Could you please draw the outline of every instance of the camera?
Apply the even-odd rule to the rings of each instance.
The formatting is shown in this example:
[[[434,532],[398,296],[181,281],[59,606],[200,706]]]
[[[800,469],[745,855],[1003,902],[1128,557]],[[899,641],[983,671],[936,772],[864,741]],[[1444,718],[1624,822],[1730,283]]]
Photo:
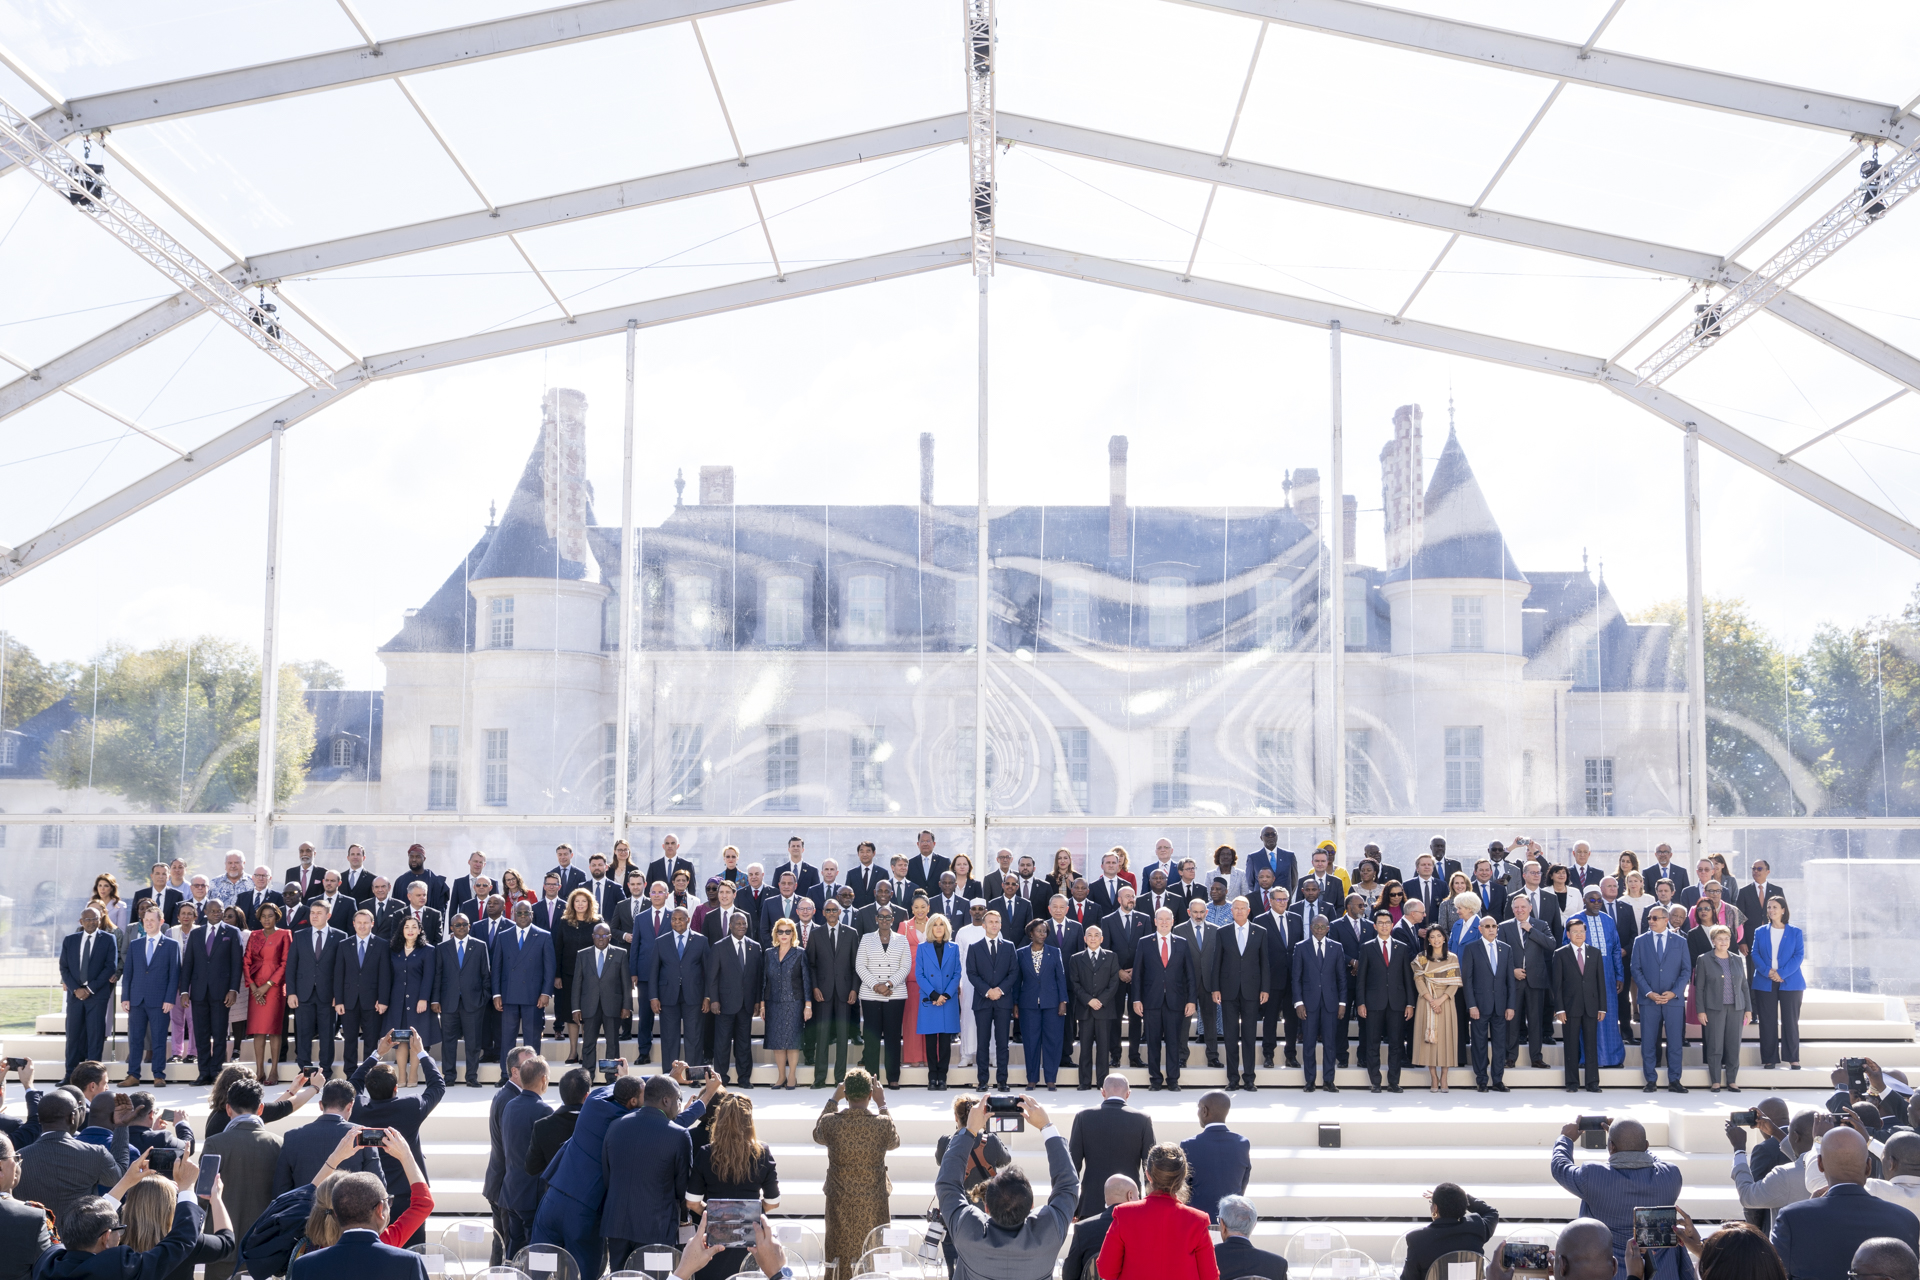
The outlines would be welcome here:
[[[1509,1240],[1502,1244],[1502,1265],[1511,1271],[1551,1271],[1554,1265],[1553,1248],[1550,1244],[1517,1242]]]
[[[415,1034],[411,1028],[397,1028],[390,1033],[392,1041],[396,1043],[410,1042]]]
[[[355,1147],[380,1147],[384,1143],[387,1131],[383,1129],[362,1129],[356,1134]]]
[[[1010,1094],[989,1094],[983,1099],[988,1111],[988,1130],[995,1133],[1025,1132],[1025,1119],[1018,1096]]]
[[[161,1115],[162,1121],[169,1124],[179,1123],[187,1118],[187,1112],[182,1108],[167,1108],[162,1110]]]
[[[17,1073],[28,1066],[31,1060],[26,1057],[8,1057],[5,1061],[8,1069]]]
[[[1580,1134],[1580,1144],[1583,1149],[1600,1150],[1606,1146],[1608,1128],[1607,1117],[1596,1115],[1583,1115],[1576,1118]]]
[[[173,1174],[178,1153],[174,1148],[157,1145],[148,1149],[148,1167],[154,1173],[169,1177]]]
[[[598,1059],[597,1068],[603,1075],[607,1083],[613,1082],[616,1078],[618,1072],[624,1064],[624,1059],[616,1058],[609,1059]]]
[[[685,1070],[685,1079],[688,1084],[704,1084],[709,1078],[712,1070],[706,1066],[687,1066]]]
[[[1634,1207],[1633,1212],[1633,1238],[1644,1248],[1662,1248],[1677,1246],[1677,1208],[1672,1206],[1660,1207]]]
[[[1846,1072],[1849,1094],[1865,1096],[1868,1092],[1868,1082],[1864,1058],[1846,1058],[1841,1060],[1840,1067]]]
[[[1757,1108],[1740,1111],[1733,1111],[1730,1116],[1730,1123],[1737,1126],[1749,1128],[1756,1128],[1759,1114]]]

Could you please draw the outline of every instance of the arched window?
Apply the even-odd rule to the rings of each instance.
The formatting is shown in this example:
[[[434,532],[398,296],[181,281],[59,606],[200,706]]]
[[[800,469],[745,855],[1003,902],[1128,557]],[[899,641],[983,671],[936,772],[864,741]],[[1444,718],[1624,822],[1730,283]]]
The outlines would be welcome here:
[[[339,768],[350,768],[355,762],[355,743],[350,735],[342,734],[335,737],[330,744],[330,765]]]
[[[878,575],[856,575],[848,581],[845,633],[845,642],[849,644],[883,644],[887,639],[887,585],[885,577]]]
[[[773,646],[799,646],[805,641],[805,584],[800,576],[781,574],[764,579],[764,643]]]

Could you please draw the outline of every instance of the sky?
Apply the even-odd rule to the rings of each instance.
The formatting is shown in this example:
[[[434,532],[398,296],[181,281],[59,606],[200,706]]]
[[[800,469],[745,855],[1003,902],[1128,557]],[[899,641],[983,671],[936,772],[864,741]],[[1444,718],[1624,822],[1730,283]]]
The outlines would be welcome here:
[[[103,147],[115,189],[212,263],[729,157],[802,143],[961,109],[957,8],[947,0],[790,0],[758,9],[424,75],[115,131]],[[1550,82],[1152,0],[1005,0],[1000,6],[1000,110],[1714,252],[1731,253],[1785,206],[1789,213],[1740,259],[1753,265],[1850,190],[1851,170],[1792,201],[1850,151],[1845,137],[1575,86],[1562,89],[1504,173],[1499,168],[1553,90]],[[989,503],[1105,503],[1107,437],[1128,435],[1132,502],[1201,507],[1277,504],[1288,470],[1330,466],[1327,332],[1002,265],[990,283]],[[913,502],[921,431],[936,437],[936,501],[976,501],[977,292],[965,266],[642,330],[637,342],[636,521],[654,524],[671,508],[675,472],[733,465],[739,502]],[[588,398],[588,466],[602,523],[619,520],[624,340],[617,335],[376,383],[286,432],[282,655],[332,661],[356,688],[383,682],[376,650],[445,577],[511,491],[538,436],[543,390],[577,386]],[[1441,233],[1015,145],[996,156],[1002,237],[1234,282],[1607,357],[1656,345],[1680,318],[1647,329],[1688,282]],[[286,281],[287,324],[331,362],[559,316],[548,285],[577,313],[774,274],[965,235],[965,154],[954,144],[726,192]],[[1359,559],[1380,563],[1379,454],[1397,405],[1422,404],[1429,471],[1452,420],[1522,568],[1575,569],[1588,556],[1629,613],[1685,593],[1679,432],[1597,387],[1351,335],[1342,344],[1346,487],[1361,505]],[[263,615],[268,450],[260,447],[0,589],[0,626],[46,656],[83,659],[105,646],[211,633],[258,643]],[[1708,448],[1702,468],[1706,591],[1741,598],[1786,642],[1900,608],[1920,578],[1913,559]],[[352,44],[358,37],[334,3],[35,3],[0,0],[11,55],[66,97]],[[0,183],[0,355],[37,365],[168,295],[165,280],[18,171]],[[1835,28],[1777,42],[1787,7],[1627,0],[1601,45],[1903,104],[1919,90],[1888,39],[1864,43]],[[1729,336],[1667,384],[1677,394],[1782,451],[1887,398],[1897,385],[1766,315]],[[92,375],[78,389],[188,450],[296,390],[290,376],[213,319],[199,318]],[[0,543],[18,543],[174,456],[82,403],[58,396],[0,422]],[[1896,345],[1920,350],[1920,316],[1884,283],[1920,269],[1920,216],[1897,211],[1796,286],[1799,292]],[[1797,458],[1911,521],[1920,397],[1906,397]],[[1608,6],[1458,2],[1431,11],[1585,41]],[[455,22],[455,5],[411,0],[357,5],[381,38]],[[1888,33],[1920,26],[1907,8],[1858,4],[1861,22]],[[30,112],[44,102],[3,68],[0,96]]]

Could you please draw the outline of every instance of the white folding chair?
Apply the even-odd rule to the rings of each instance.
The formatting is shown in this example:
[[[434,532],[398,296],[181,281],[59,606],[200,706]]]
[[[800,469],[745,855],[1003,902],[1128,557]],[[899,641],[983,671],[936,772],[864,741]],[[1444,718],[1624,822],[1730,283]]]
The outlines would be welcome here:
[[[1296,1272],[1307,1273],[1323,1258],[1335,1250],[1347,1248],[1347,1240],[1341,1232],[1325,1224],[1312,1222],[1301,1225],[1288,1239],[1283,1252],[1290,1274]]]
[[[1378,1269],[1372,1258],[1361,1250],[1350,1248],[1339,1248],[1329,1252],[1315,1265],[1311,1273],[1315,1280],[1376,1280]]]
[[[556,1244],[534,1244],[526,1247],[509,1260],[509,1265],[525,1273],[534,1280],[581,1280],[579,1269],[571,1254]]]
[[[461,1262],[461,1273],[471,1277],[490,1267],[496,1248],[502,1258],[506,1256],[505,1242],[489,1220],[481,1218],[462,1218],[447,1224],[439,1233],[438,1244]]]

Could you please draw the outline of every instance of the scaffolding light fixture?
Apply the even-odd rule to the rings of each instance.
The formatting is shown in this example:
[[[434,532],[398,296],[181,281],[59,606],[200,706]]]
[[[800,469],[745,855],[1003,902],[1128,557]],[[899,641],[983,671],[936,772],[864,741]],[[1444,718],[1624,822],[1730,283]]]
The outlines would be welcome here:
[[[1862,182],[1817,221],[1729,289],[1719,301],[1696,305],[1694,317],[1638,367],[1640,385],[1659,386],[1727,333],[1767,306],[1790,286],[1887,213],[1920,186],[1920,143],[1915,143],[1882,165],[1875,159],[1862,164]]]
[[[993,73],[994,41],[993,0],[962,0],[966,48],[970,177],[969,201],[973,267],[975,274],[991,273],[994,254],[996,116]]]
[[[256,347],[266,353],[311,388],[331,387],[331,369],[322,359],[288,333],[267,313],[273,309],[249,302],[242,291],[124,199],[105,181],[104,166],[76,158],[9,102],[0,97],[0,159],[19,166],[93,220]]]

